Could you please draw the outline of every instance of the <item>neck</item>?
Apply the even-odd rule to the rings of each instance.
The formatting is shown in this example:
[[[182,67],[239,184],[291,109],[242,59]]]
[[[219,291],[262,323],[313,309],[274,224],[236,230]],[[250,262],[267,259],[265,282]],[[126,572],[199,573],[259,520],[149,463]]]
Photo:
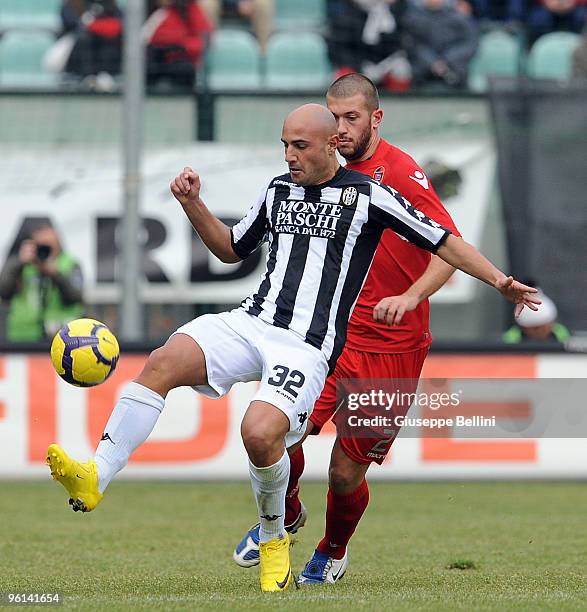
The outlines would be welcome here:
[[[316,180],[315,184],[319,185],[326,182],[330,181],[335,175],[340,167],[340,164],[336,158],[333,161],[333,163],[325,174],[317,180]]]
[[[361,157],[352,161],[357,162],[361,162],[366,160],[370,158],[374,153],[378,146],[381,139],[380,135],[379,135],[378,131],[374,131],[368,146],[365,151]]]

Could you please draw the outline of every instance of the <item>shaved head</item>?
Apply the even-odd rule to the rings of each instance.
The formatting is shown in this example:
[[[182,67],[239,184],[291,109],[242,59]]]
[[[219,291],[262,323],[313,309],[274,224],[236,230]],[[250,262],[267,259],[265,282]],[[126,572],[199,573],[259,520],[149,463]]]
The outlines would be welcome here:
[[[337,127],[336,122],[332,114],[327,107],[319,104],[312,103],[302,105],[291,112],[286,118],[284,124],[284,128],[287,127],[301,128],[317,135],[319,134],[327,138],[337,133]]]
[[[362,96],[369,112],[372,112],[378,109],[380,103],[377,89],[372,81],[367,77],[359,73],[352,73],[343,76],[334,81],[330,86],[327,92],[327,97],[340,98],[348,98],[358,95]]]
[[[338,144],[337,125],[335,118],[327,107],[317,104],[306,104],[295,109],[286,117],[282,132],[282,139],[285,149],[285,159],[288,165],[293,182],[300,185],[307,186],[320,184],[328,181],[333,177],[339,166],[336,156],[336,148]]]

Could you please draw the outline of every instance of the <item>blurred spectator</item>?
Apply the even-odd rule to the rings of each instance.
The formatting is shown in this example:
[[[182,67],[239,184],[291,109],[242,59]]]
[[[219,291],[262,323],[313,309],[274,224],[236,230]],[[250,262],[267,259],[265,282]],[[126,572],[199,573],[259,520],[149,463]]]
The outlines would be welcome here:
[[[565,31],[579,33],[583,28],[587,14],[587,0],[534,0],[530,5],[527,21],[528,34],[530,46],[542,35],[556,31]]]
[[[64,73],[73,48],[77,39],[77,31],[81,26],[81,18],[86,9],[86,0],[63,0],[60,12],[61,28],[58,38],[52,47],[48,50],[43,59],[43,66],[47,72],[59,74]]]
[[[476,52],[479,41],[479,33],[473,20],[457,11],[455,4],[450,0],[423,0],[419,2],[414,1],[404,18],[404,24],[408,43],[408,52],[412,66],[414,84],[438,81],[454,87],[461,87],[466,84],[467,72],[469,62]]]
[[[143,34],[147,47],[147,84],[151,86],[163,81],[168,81],[178,87],[192,89],[195,81],[196,70],[202,58],[212,27],[204,11],[195,0],[150,0],[149,16],[143,28]]]
[[[51,225],[42,224],[32,231],[31,237],[21,243],[18,254],[9,258],[0,277],[0,298],[9,301],[9,311],[7,321],[7,338],[12,341],[39,341],[54,334],[66,322],[83,315],[82,294],[82,277],[80,268],[72,256],[63,252],[57,234]]]
[[[240,21],[244,20],[250,23],[251,28],[259,43],[262,52],[264,53],[266,49],[268,40],[273,30],[274,14],[274,0],[200,0],[200,3],[214,27],[217,28],[222,18],[235,18]]]
[[[407,0],[327,0],[327,15],[328,31],[327,38],[329,59],[335,70],[335,78],[350,72],[361,72],[378,84],[382,84],[385,89],[397,90],[406,89],[411,81],[411,71],[401,47],[401,34],[400,25],[407,6]]]
[[[335,78],[349,72],[358,72],[362,71],[363,53],[362,33],[366,18],[364,11],[351,0],[328,0],[326,13],[328,30],[327,39],[329,59],[336,72]]]
[[[472,14],[476,19],[485,24],[498,23],[510,24],[523,22],[526,15],[526,0],[457,0],[457,4],[469,4],[469,10],[467,14]]]
[[[61,31],[60,35],[76,31],[80,27],[82,15],[83,15],[87,8],[88,0],[64,0],[60,11],[61,23]]]
[[[96,0],[88,2],[73,1],[69,0],[63,4],[62,13],[63,31],[75,34],[75,40],[70,54],[65,64],[65,72],[85,79],[85,83],[90,87],[105,90],[112,89],[114,82],[112,77],[120,74],[122,61],[122,41],[123,23],[122,14],[115,0]]]
[[[568,341],[571,335],[568,329],[563,325],[557,321],[558,313],[556,306],[552,300],[541,291],[539,291],[538,296],[542,303],[537,312],[525,307],[514,325],[504,333],[502,338],[505,343],[512,344],[517,344],[525,342],[557,342],[563,344]]]
[[[580,44],[573,53],[572,58],[572,74],[573,78],[583,80],[587,79],[587,21],[582,34],[582,39]]]

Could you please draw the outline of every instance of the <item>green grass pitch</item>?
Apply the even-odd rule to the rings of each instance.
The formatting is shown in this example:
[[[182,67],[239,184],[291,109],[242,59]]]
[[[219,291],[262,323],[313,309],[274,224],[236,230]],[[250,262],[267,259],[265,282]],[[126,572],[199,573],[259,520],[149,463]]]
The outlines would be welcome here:
[[[371,503],[349,549],[350,567],[342,582],[328,587],[307,587],[277,595],[260,593],[257,568],[243,570],[232,563],[231,550],[254,519],[254,506],[248,483],[154,482],[120,482],[113,483],[99,509],[88,515],[70,512],[62,487],[52,482],[0,482],[0,592],[63,592],[65,602],[59,609],[98,610],[315,610],[497,610],[584,610],[587,605],[587,542],[585,534],[586,483],[471,482],[459,483],[371,483]],[[307,526],[298,533],[290,556],[296,573],[304,566],[322,532],[325,497],[324,483],[302,483],[302,496],[310,512]]]

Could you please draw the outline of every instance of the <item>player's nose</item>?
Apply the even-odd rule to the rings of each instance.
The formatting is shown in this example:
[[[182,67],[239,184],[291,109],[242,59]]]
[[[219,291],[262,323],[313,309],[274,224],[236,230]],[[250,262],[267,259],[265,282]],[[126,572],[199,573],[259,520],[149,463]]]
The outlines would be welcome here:
[[[292,149],[293,148],[287,147],[285,150],[285,161],[288,163],[292,162],[296,160],[296,157]]]

